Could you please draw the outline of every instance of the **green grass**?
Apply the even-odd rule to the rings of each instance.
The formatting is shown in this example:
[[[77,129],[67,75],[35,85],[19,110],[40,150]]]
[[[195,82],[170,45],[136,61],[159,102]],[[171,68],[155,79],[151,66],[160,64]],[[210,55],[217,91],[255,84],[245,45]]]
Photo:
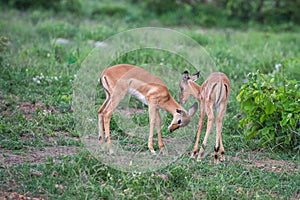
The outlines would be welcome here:
[[[263,32],[256,29],[242,30],[179,26],[170,27],[191,37],[201,44],[209,53],[220,70],[226,73],[231,80],[232,90],[223,130],[225,148],[228,158],[225,164],[213,165],[213,156],[207,155],[200,164],[184,154],[178,160],[165,168],[152,172],[144,173],[122,172],[105,165],[91,155],[83,146],[79,139],[79,134],[75,128],[75,117],[72,108],[73,81],[81,63],[94,47],[88,44],[88,40],[101,41],[114,34],[132,28],[157,25],[162,26],[173,24],[168,22],[172,16],[164,16],[155,20],[140,18],[142,12],[135,7],[129,7],[125,4],[114,6],[93,5],[88,3],[81,17],[67,12],[54,15],[52,11],[38,10],[27,12],[1,8],[0,17],[0,70],[0,149],[1,153],[0,176],[0,197],[18,194],[47,199],[212,199],[298,199],[300,194],[299,153],[292,150],[282,150],[274,147],[262,148],[258,140],[245,140],[242,129],[238,127],[238,121],[242,116],[235,98],[247,74],[258,69],[265,73],[274,72],[276,63],[286,63],[286,77],[299,79],[299,62],[295,58],[300,58],[300,38],[298,32]],[[167,52],[151,50],[139,50],[122,56],[113,63],[123,62],[139,65],[150,63],[166,65],[179,79],[183,69],[189,68],[188,63],[182,58]],[[69,148],[76,148],[76,154],[51,154],[44,155],[32,153],[45,151],[49,148],[57,148],[62,146]],[[44,158],[39,161],[15,161],[13,165],[8,161],[16,155],[33,159],[34,154]],[[136,148],[147,151],[146,142],[139,139],[130,140],[120,133],[119,138],[124,139],[124,143],[134,142],[141,146]],[[146,114],[134,115],[134,120],[141,125],[147,125],[148,119]],[[177,85],[178,79],[173,82],[167,83],[173,96],[178,99]],[[164,115],[163,135],[168,137],[167,128],[171,115]],[[95,108],[105,100],[103,90],[98,90]],[[57,38],[69,39],[69,44],[55,44]],[[120,10],[124,13],[130,13],[128,18],[112,14]],[[117,124],[112,120],[112,129],[119,132]],[[41,176],[33,174],[32,169],[42,172]],[[131,105],[146,108],[132,100]],[[206,77],[201,77],[198,81],[199,85]],[[259,165],[255,161],[262,161],[264,165]],[[213,146],[206,151],[213,152]],[[193,125],[197,124],[198,115]],[[196,66],[200,71],[202,66]]]

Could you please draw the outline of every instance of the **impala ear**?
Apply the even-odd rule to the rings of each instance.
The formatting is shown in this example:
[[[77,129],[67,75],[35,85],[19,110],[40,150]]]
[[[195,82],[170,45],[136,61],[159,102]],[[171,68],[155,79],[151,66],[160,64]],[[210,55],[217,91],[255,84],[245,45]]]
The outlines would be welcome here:
[[[183,78],[183,80],[187,80],[191,77],[189,77],[189,73],[186,69],[186,71],[184,71],[182,76]]]
[[[196,112],[198,108],[198,105],[196,101],[190,108],[189,111],[189,116],[192,117]]]
[[[191,80],[195,81],[200,77],[201,71],[198,71],[197,73],[191,76],[190,77]]]

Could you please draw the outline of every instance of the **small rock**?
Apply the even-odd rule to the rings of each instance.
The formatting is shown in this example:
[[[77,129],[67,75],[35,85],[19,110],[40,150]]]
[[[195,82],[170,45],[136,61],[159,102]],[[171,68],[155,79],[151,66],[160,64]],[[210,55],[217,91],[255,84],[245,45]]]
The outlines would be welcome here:
[[[35,169],[30,168],[30,174],[34,176],[38,176],[39,177],[43,175],[43,173]]]
[[[72,42],[70,40],[63,38],[58,38],[55,40],[55,44],[69,44]]]

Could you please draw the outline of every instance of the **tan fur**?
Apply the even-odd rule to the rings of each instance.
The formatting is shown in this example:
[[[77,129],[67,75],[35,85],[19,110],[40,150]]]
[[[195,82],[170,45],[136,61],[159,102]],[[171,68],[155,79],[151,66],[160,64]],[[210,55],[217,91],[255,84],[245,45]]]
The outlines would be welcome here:
[[[195,144],[192,152],[190,157],[194,157],[198,150],[199,143],[201,130],[203,125],[205,114],[205,112],[208,118],[206,133],[197,160],[200,161],[204,152],[208,137],[211,131],[212,126],[215,119],[213,109],[215,109],[216,119],[216,143],[215,147],[214,162],[217,163],[218,161],[218,152],[220,147],[221,156],[220,160],[223,161],[224,159],[224,148],[222,140],[222,133],[221,135],[223,117],[225,113],[230,93],[230,81],[224,73],[219,72],[215,72],[211,74],[201,86],[194,82],[198,77],[195,75],[191,76],[190,77],[186,71],[180,84],[180,102],[185,103],[191,95],[198,99],[201,103],[200,108],[200,116]]]
[[[173,119],[168,128],[171,132],[181,127],[186,126],[197,109],[197,103],[191,108],[189,113],[182,108],[174,99],[170,94],[164,82],[158,77],[139,67],[127,64],[120,64],[118,65],[112,66],[104,70],[101,75],[100,80],[106,93],[106,99],[98,111],[98,116],[99,138],[101,144],[105,142],[108,144],[110,153],[113,153],[113,149],[110,148],[111,141],[110,138],[110,120],[114,111],[127,92],[130,93],[148,105],[150,123],[150,127],[148,143],[148,147],[152,153],[155,153],[153,146],[154,125],[156,125],[158,136],[158,142],[160,150],[164,153],[165,151],[161,131],[161,120],[159,112],[160,107],[173,115]],[[177,123],[180,119],[181,123]],[[177,112],[181,110],[181,113]]]

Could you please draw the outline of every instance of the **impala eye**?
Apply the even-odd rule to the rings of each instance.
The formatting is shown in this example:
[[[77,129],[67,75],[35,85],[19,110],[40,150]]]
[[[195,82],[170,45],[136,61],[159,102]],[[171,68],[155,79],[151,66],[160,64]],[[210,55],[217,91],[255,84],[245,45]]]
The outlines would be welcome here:
[[[180,118],[178,121],[178,124],[182,124],[180,123],[182,122]]]

